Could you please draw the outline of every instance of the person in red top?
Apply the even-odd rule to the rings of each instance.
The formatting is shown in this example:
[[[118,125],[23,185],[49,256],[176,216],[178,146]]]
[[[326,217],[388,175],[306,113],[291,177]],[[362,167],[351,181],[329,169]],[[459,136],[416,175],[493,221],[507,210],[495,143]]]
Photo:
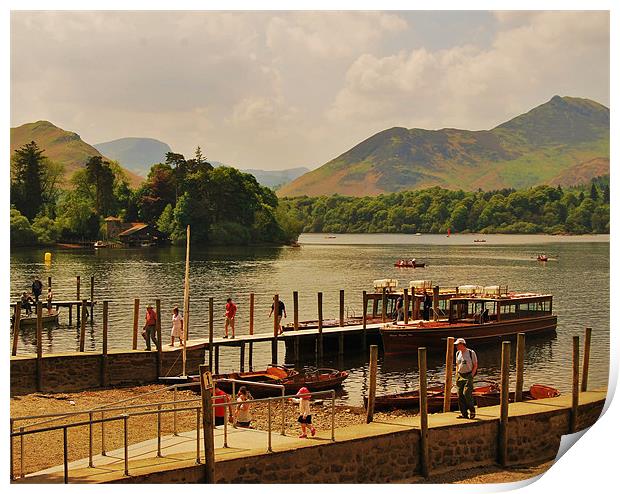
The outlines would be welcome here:
[[[157,317],[156,313],[150,303],[147,307],[145,325],[143,329],[142,335],[146,342],[146,350],[151,352],[151,346],[150,342],[153,341],[157,348],[159,348],[159,344],[157,340],[156,333],[156,325]]]
[[[228,328],[230,324],[232,334],[231,339],[234,339],[235,335],[235,317],[237,309],[237,305],[233,302],[231,298],[228,298],[226,303],[225,322],[225,334],[224,338],[228,338]]]
[[[226,414],[226,406],[218,406],[214,408],[214,412],[215,426],[224,425]],[[213,403],[216,404],[226,403],[230,403],[230,397],[223,391],[216,386],[214,390],[214,394]],[[231,407],[229,405],[229,421],[233,421],[234,419]]]

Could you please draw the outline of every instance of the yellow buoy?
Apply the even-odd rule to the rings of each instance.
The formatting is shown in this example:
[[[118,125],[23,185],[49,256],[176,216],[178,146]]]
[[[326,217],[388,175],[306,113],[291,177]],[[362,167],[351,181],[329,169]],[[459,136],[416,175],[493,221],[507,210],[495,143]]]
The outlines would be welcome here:
[[[46,252],[44,256],[45,263],[46,262],[51,262],[52,256],[53,255],[49,252]]]

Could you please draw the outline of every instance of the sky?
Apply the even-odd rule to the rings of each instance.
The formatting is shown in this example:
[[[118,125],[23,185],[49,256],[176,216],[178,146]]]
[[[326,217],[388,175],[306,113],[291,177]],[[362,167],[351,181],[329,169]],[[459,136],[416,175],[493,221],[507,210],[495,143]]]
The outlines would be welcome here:
[[[124,137],[150,137],[168,143],[174,151],[189,156],[198,144],[208,158],[241,168],[280,169],[302,166],[317,168],[379,131],[392,127],[489,129],[550,99],[553,95],[587,97],[609,106],[609,14],[605,12],[545,11],[493,12],[479,11],[299,12],[112,12],[15,12],[11,12],[11,126],[46,119],[66,130],[77,132],[87,143],[94,144]]]

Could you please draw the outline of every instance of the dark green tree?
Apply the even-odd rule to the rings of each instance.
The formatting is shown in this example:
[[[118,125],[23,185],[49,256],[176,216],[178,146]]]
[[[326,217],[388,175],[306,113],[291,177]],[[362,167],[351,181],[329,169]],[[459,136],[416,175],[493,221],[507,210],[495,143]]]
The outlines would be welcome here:
[[[45,157],[34,141],[31,142],[14,151],[12,162],[11,179],[11,203],[29,220],[33,220],[44,205],[43,186],[45,171],[44,167]]]

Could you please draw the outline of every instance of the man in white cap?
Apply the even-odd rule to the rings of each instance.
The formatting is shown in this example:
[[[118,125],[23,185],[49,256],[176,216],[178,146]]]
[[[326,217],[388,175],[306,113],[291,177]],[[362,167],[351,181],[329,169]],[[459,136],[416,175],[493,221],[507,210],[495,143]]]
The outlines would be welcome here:
[[[461,414],[458,418],[475,418],[475,403],[473,397],[473,377],[477,374],[478,363],[476,353],[472,350],[467,348],[465,339],[459,337],[455,342],[455,346],[457,347],[456,358],[457,376],[456,383],[458,394],[458,403]]]

